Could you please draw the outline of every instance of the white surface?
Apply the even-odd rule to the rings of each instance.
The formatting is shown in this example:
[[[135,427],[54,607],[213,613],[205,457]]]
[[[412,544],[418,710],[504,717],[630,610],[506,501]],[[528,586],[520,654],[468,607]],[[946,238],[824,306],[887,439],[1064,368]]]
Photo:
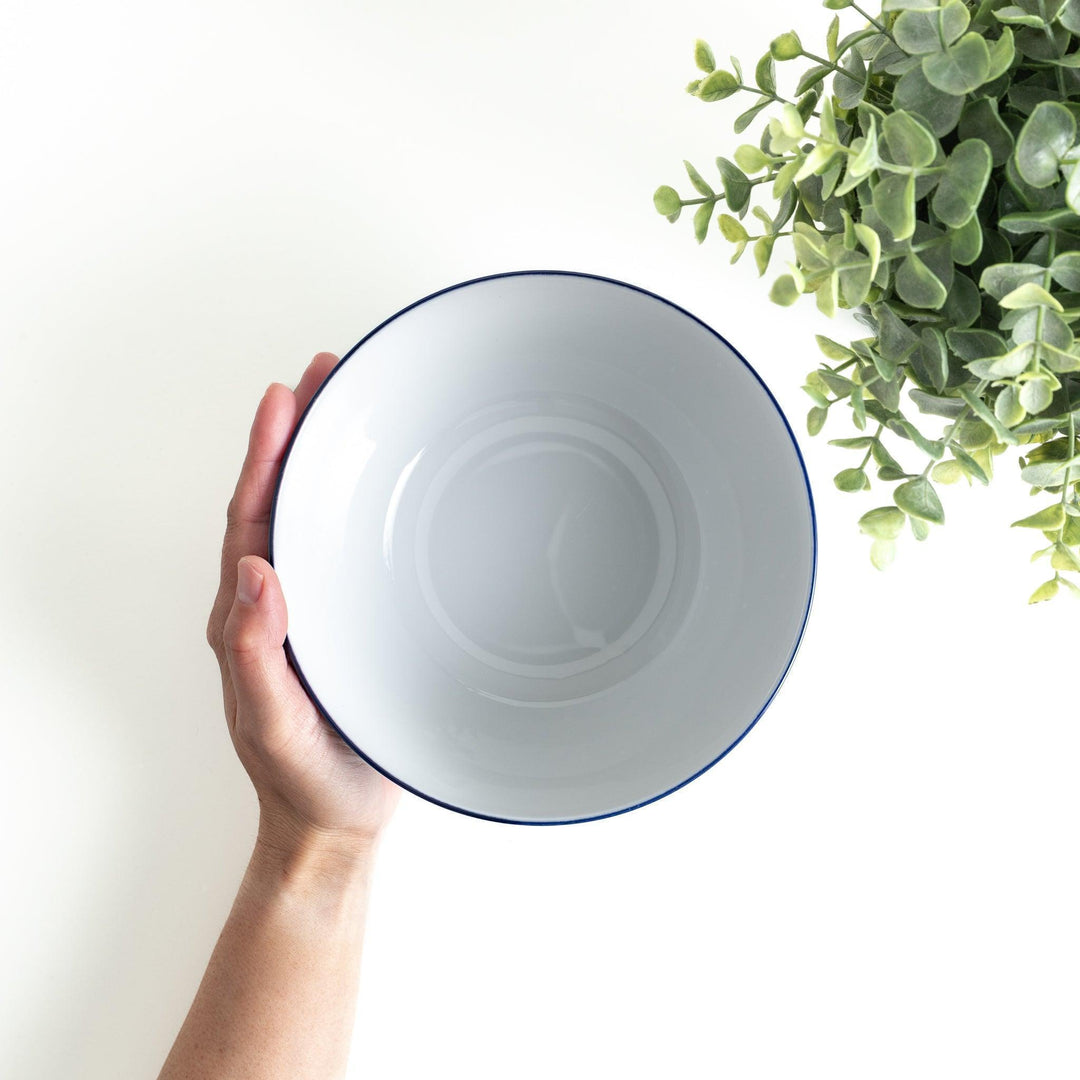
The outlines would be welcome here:
[[[271,525],[271,552],[289,608],[289,645],[298,669],[327,714],[370,760],[406,786],[449,806],[503,821],[541,823],[578,821],[627,810],[674,790],[717,760],[753,725],[783,678],[805,623],[813,574],[813,522],[804,469],[788,427],[753,371],[722,339],[678,308],[642,291],[590,276],[531,273],[487,278],[433,296],[383,325],[333,372],[303,419],[285,462]]]
[[[800,379],[817,360],[812,309],[775,310],[749,264],[730,267],[722,240],[695,247],[686,221],[669,227],[649,205],[658,182],[686,189],[681,158],[703,167],[738,143],[728,127],[738,101],[706,106],[683,95],[695,35],[750,64],[789,25],[818,42],[828,16],[815,5],[763,0],[730,17],[724,4],[498,3],[99,5],[7,3],[0,18],[3,135],[0,357],[3,379],[0,562],[3,862],[0,1075],[97,1079],[155,1075],[178,1028],[232,899],[252,840],[256,802],[228,741],[215,662],[204,640],[225,513],[256,401],[270,380],[294,381],[318,349],[343,350],[401,305],[457,280],[498,270],[550,266],[608,274],[661,292],[720,328],[764,375],[793,419],[806,412]],[[836,494],[829,479],[847,458],[802,435],[818,497],[822,548],[815,610],[795,667],[765,718],[733,753],[702,779],[641,811],[582,826],[525,829],[466,818],[406,797],[382,850],[367,940],[352,1075],[384,1078],[546,1076],[837,1078],[1076,1076],[1078,993],[1076,605],[1064,601],[1027,608],[1032,538],[1005,527],[1031,505],[1019,484],[947,492],[948,525],[921,547],[908,540],[888,574],[874,572],[853,521],[876,498]]]

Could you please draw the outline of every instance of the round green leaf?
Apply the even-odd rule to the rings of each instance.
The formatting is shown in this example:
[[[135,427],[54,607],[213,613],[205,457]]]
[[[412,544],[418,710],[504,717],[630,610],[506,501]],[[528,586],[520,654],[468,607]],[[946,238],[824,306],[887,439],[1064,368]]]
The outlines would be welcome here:
[[[858,49],[851,49],[844,58],[841,64],[842,70],[838,71],[833,81],[833,89],[837,104],[843,109],[854,109],[862,102],[868,85],[869,71]]]
[[[698,97],[703,101],[712,102],[724,99],[736,93],[740,83],[733,74],[722,69],[717,69],[701,81],[698,90]]]
[[[1000,8],[993,13],[1000,22],[1040,29],[1046,26],[1044,20],[1037,15],[1033,14],[1016,5],[1008,5]]]
[[[978,462],[958,446],[952,445],[952,451],[957,461],[960,463],[967,475],[976,479],[985,486],[989,483],[989,478]]]
[[[997,102],[994,98],[984,97],[968,103],[964,108],[959,121],[958,132],[961,139],[979,139],[986,143],[991,153],[993,166],[999,167],[1007,161],[1014,148],[1014,139],[1012,133],[999,115]]]
[[[987,266],[982,272],[979,282],[980,288],[998,301],[1021,286],[1027,283],[1041,282],[1046,268],[1032,263],[1001,263]]]
[[[936,138],[921,122],[909,113],[902,111],[889,113],[882,125],[883,134],[893,161],[897,164],[921,168],[931,165],[937,156],[938,146]]]
[[[988,72],[986,81],[990,82],[1005,74],[1011,66],[1016,54],[1013,32],[1009,27],[1005,27],[998,39],[988,43],[990,58],[990,68]]]
[[[1029,516],[1012,523],[1012,527],[1023,527],[1049,531],[1058,530],[1062,528],[1065,518],[1065,514],[1060,502],[1056,502]]]
[[[1026,411],[1019,401],[1019,394],[1017,388],[1012,385],[1006,385],[1001,389],[995,402],[994,409],[997,419],[1007,427],[1012,427],[1024,420],[1026,416]]]
[[[953,228],[960,228],[974,215],[985,190],[992,169],[992,155],[987,145],[979,139],[968,139],[958,144],[946,160],[944,173],[933,195],[932,204],[934,212],[942,223]]]
[[[849,468],[840,471],[834,478],[834,484],[840,491],[849,492],[859,492],[869,486],[869,481],[864,471],[860,468]]]
[[[756,85],[767,94],[772,94],[776,93],[775,62],[771,52],[763,56],[756,65],[755,74]]]
[[[893,493],[894,500],[899,508],[911,516],[942,525],[945,519],[941,503],[930,481],[923,477],[919,477],[898,486]]]
[[[681,200],[676,190],[670,186],[662,185],[656,189],[653,197],[655,209],[661,214],[667,216],[678,212],[681,208]]]
[[[1080,371],[1080,356],[1075,352],[1062,350],[1044,341],[1040,345],[1040,358],[1045,367],[1056,373],[1068,373]]]
[[[745,144],[738,147],[734,154],[735,163],[746,173],[754,173],[766,168],[770,161],[769,156],[756,146],[749,144]]]
[[[913,235],[915,227],[915,175],[887,174],[874,187],[872,196],[873,206],[883,222],[892,233],[895,240],[899,241],[907,239]]]
[[[837,446],[842,448],[851,449],[866,449],[871,446],[874,441],[873,437],[869,436],[863,436],[854,438],[842,438],[829,440],[829,445]]]
[[[752,192],[752,186],[747,176],[736,165],[725,158],[719,156],[715,162],[720,173],[726,201],[732,211],[741,215],[748,205]]]
[[[815,339],[823,355],[830,359],[837,361],[843,361],[854,358],[856,354],[851,350],[844,346],[823,335],[817,334]]]
[[[896,547],[894,541],[889,539],[876,539],[872,542],[870,556],[872,564],[877,570],[885,570],[894,560]]]
[[[896,291],[905,302],[913,307],[937,310],[944,304],[947,297],[947,289],[941,281],[917,254],[912,253],[903,259],[896,273],[895,283]]]
[[[919,542],[926,540],[929,535],[930,527],[928,523],[922,519],[912,516],[908,518],[912,533]]]
[[[991,428],[998,442],[1008,445],[1017,445],[1019,441],[1015,434],[999,422],[993,412],[982,398],[972,393],[967,387],[961,386],[958,391],[963,400],[970,406],[973,412]],[[972,442],[966,442],[961,438],[961,442],[970,449],[976,445]]]
[[[710,197],[715,195],[713,188],[707,183],[693,165],[688,161],[684,159],[684,166],[691,182],[695,189],[701,194]]]
[[[949,348],[964,362],[1002,355],[1006,350],[1005,341],[1001,336],[991,331],[976,329],[958,329],[952,328],[946,331],[946,337]]]
[[[743,242],[749,240],[749,235],[743,225],[737,219],[726,213],[718,215],[718,222],[722,235],[729,241],[734,243]]]
[[[947,94],[956,95],[965,95],[974,91],[986,81],[990,68],[990,55],[985,39],[978,32],[969,32],[943,52],[925,56],[922,62],[922,71],[930,85]]]
[[[709,224],[711,219],[713,206],[713,202],[706,202],[697,207],[693,220],[693,227],[696,240],[699,244],[703,242],[707,234]]]
[[[856,308],[864,303],[869,292],[873,276],[867,258],[860,252],[845,252],[838,270],[840,288],[846,304],[849,308]]]
[[[754,105],[739,115],[733,123],[733,129],[737,135],[742,133],[765,108],[772,104],[770,99],[763,97]]]
[[[1064,544],[1059,541],[1054,544],[1053,553],[1051,557],[1051,565],[1053,569],[1076,572],[1080,570],[1080,560],[1074,552]]]
[[[1050,404],[1052,397],[1052,390],[1044,378],[1032,378],[1024,383],[1019,394],[1019,401],[1029,414],[1037,414],[1045,410]]]
[[[951,234],[951,253],[953,261],[960,265],[968,266],[975,262],[982,253],[984,238],[982,224],[977,214],[973,214],[964,225],[954,230]]]
[[[753,253],[759,276],[763,276],[768,267],[776,238],[775,234],[769,234],[760,237],[754,244]]]
[[[1060,24],[1068,30],[1075,34],[1080,34],[1080,0],[1068,0],[1058,10],[1057,19]]]
[[[1070,209],[1062,208],[1050,210],[1009,213],[998,219],[998,228],[1011,235],[1026,235],[1034,233],[1047,233],[1059,230],[1074,230],[1080,227],[1080,217]]]
[[[905,518],[903,511],[894,506],[882,506],[869,511],[860,518],[858,524],[861,531],[866,534],[878,539],[892,540],[897,538],[902,530]]]
[[[1022,481],[1035,487],[1052,487],[1061,485],[1066,482],[1066,472],[1070,482],[1080,477],[1080,468],[1070,466],[1068,462],[1051,460],[1031,464],[1021,470],[1021,477]],[[1066,525],[1074,519],[1070,518]]]
[[[834,69],[831,65],[817,65],[804,72],[796,86],[795,97],[800,96],[815,86],[819,85]]]
[[[942,43],[937,32],[937,11],[903,11],[896,19],[893,32],[898,46],[909,55],[935,54],[942,49]]]
[[[935,464],[931,470],[931,476],[935,481],[946,484],[956,483],[964,477],[964,471],[958,461],[950,459]]]
[[[1025,123],[1016,142],[1015,159],[1017,168],[1021,176],[1027,183],[1036,188],[1044,188],[1056,183],[1059,177],[1059,167],[1061,160],[1073,145],[1076,138],[1076,122],[1071,112],[1061,104],[1051,101],[1043,101],[1038,104]]]
[[[800,39],[795,32],[791,31],[777,37],[770,44],[770,55],[777,60],[784,61],[794,59],[802,55],[802,47]]]
[[[923,64],[904,73],[897,82],[893,94],[893,107],[917,114],[926,120],[936,136],[940,138],[953,130],[959,120],[964,104],[964,96],[943,92],[931,85],[923,71]]]
[[[776,279],[769,293],[770,300],[782,306],[791,306],[801,294],[793,276],[788,273]],[[824,423],[824,416],[820,420]],[[814,430],[810,434],[817,434]],[[817,429],[820,430],[820,423]]]
[[[1058,593],[1058,580],[1055,578],[1047,581],[1040,585],[1031,595],[1028,602],[1031,604],[1051,599]]]
[[[858,241],[865,249],[871,260],[869,275],[872,280],[876,276],[881,257],[881,241],[879,236],[871,227],[860,222],[856,222],[853,227]]]
[[[807,417],[807,427],[808,433],[812,436],[817,435],[821,430],[827,417],[827,409],[816,406],[809,410]],[[795,296],[799,294],[796,291]]]
[[[695,65],[704,72],[709,73],[713,72],[716,66],[714,57],[711,49],[705,41],[699,39],[695,42],[694,55]]]
[[[1011,331],[1013,340],[1019,344],[1039,342],[1040,346],[1047,345],[1055,349],[1067,351],[1073,347],[1074,341],[1072,330],[1060,313],[1048,307],[1034,307],[1021,312]]]
[[[951,0],[935,10],[906,10],[898,16],[892,30],[898,46],[910,55],[933,54],[952,44],[964,33],[970,23],[970,14],[962,0]]]
[[[992,380],[1014,378],[1026,370],[1034,356],[1034,346],[1028,343],[1024,343],[1000,356],[982,359],[971,362],[966,365],[969,371],[978,378]]]
[[[1051,277],[1060,286],[1071,291],[1080,291],[1080,251],[1073,251],[1060,254],[1052,262],[1050,268]]]
[[[1060,313],[1064,310],[1060,302],[1043,288],[1040,284],[1029,281],[1020,285],[999,299],[1000,307],[1007,309],[1023,309],[1040,306],[1050,308]]]
[[[889,468],[894,470],[898,473],[903,474],[903,470],[884,445],[880,439],[876,439],[873,443],[871,449],[873,458],[876,464],[883,468]],[[887,507],[883,509],[893,509]]]

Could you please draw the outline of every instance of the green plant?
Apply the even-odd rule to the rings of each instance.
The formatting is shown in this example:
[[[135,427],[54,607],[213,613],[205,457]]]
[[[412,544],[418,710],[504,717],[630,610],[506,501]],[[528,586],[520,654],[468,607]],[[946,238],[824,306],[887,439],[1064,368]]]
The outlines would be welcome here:
[[[887,0],[875,16],[847,0],[824,0],[826,9],[853,9],[865,22],[842,38],[839,14],[832,17],[822,55],[807,50],[793,31],[776,37],[748,83],[735,56],[730,71],[718,68],[709,45],[698,40],[694,59],[702,74],[686,90],[706,103],[746,93],[754,99],[733,125],[741,133],[760,115],[767,121],[758,143],[748,143],[716,161],[720,181],[714,187],[688,162],[684,163],[696,196],[688,199],[666,184],[655,191],[654,207],[672,223],[692,207],[695,238],[704,242],[714,218],[738,260],[750,244],[760,276],[766,272],[778,242],[790,246],[793,260],[773,284],[769,296],[782,306],[812,292],[822,313],[848,308],[870,334],[847,344],[817,337],[826,361],[806,379],[808,431],[816,436],[839,401],[846,403],[858,434],[829,441],[859,456],[833,480],[842,492],[869,489],[871,472],[892,488],[892,502],[864,513],[858,525],[872,539],[871,560],[880,569],[890,563],[905,523],[920,541],[945,517],[935,484],[992,480],[997,455],[1019,446],[1019,478],[1037,494],[1053,498],[1013,525],[1041,530],[1047,542],[1032,558],[1048,560],[1054,575],[1037,587],[1029,602],[1049,599],[1063,586],[1080,595],[1069,575],[1080,572],[1080,345],[1073,333],[1080,314],[1080,0]],[[777,62],[808,60],[789,98],[778,91]],[[940,420],[931,434],[916,413]],[[893,454],[920,462],[910,471]],[[751,204],[764,191],[768,207]],[[760,227],[747,228],[748,212]]]

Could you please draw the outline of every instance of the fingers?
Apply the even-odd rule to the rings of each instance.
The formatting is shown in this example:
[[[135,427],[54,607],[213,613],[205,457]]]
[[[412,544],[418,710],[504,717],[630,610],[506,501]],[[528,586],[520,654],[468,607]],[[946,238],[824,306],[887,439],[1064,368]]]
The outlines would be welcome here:
[[[303,412],[318,389],[339,362],[338,357],[332,353],[322,352],[315,356],[304,373],[294,392],[297,402],[298,416]]]
[[[246,555],[256,555],[265,558],[268,553],[268,528],[273,495],[285,450],[299,416],[323,381],[339,360],[332,353],[319,353],[310,362],[294,392],[279,382],[270,385],[258,406],[249,436],[248,449],[232,499],[229,504],[222,553],[219,591],[208,621],[207,638],[220,660],[224,660],[221,640],[224,621],[232,603],[236,585],[237,560]]]
[[[286,447],[300,414],[338,360],[332,353],[318,353],[307,367],[294,393],[278,382],[270,385],[258,407],[249,438],[248,450],[230,507],[229,526],[223,558],[223,570],[234,567],[239,558],[247,554],[266,555],[267,541],[266,536],[274,490]]]
[[[223,644],[235,697],[237,722],[242,724],[241,735],[271,746],[288,740],[290,724],[298,717],[302,694],[289,668],[283,645],[287,630],[287,610],[276,573],[266,560],[256,556],[246,556],[238,561],[236,572],[237,583],[232,605],[224,625]]]
[[[289,387],[274,382],[266,391],[257,409],[250,433],[247,452],[229,509],[228,524],[245,539],[253,534],[243,529],[247,524],[264,526],[268,523],[274,487],[284,452],[294,426],[297,414],[297,399]],[[236,552],[236,558],[265,549],[265,536],[258,548],[244,547]]]

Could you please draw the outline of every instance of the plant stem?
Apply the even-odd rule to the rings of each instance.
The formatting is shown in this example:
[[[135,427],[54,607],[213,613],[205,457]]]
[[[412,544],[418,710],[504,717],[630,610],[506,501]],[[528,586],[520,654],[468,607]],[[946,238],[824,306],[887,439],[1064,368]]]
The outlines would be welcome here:
[[[1069,413],[1068,436],[1066,459],[1072,458],[1075,454],[1075,417],[1072,411],[1071,391],[1066,382],[1066,407]],[[1071,468],[1067,467],[1065,471],[1065,479],[1062,486],[1061,504],[1064,511],[1068,501],[1068,496],[1071,489],[1071,484],[1068,478],[1071,476]],[[1064,534],[1066,518],[1059,532],[1058,542],[1064,543]]]
[[[1052,51],[1056,48],[1056,43],[1050,25],[1050,17],[1047,16],[1045,5],[1045,0],[1038,0],[1039,15],[1044,21],[1043,31],[1049,43]],[[1054,65],[1055,69],[1059,92],[1063,99],[1068,96],[1066,91],[1063,72],[1059,65]]]
[[[753,87],[740,82],[737,86],[737,89],[744,90],[778,103],[794,105],[797,103],[772,92],[764,91],[757,87]],[[820,117],[820,113],[816,110],[811,112],[811,116]]]
[[[1040,345],[1041,344],[1044,316],[1046,308],[1040,304],[1036,317],[1034,358],[1036,374],[1040,371],[1042,365]],[[1056,233],[1051,233],[1048,238],[1047,266],[1044,273],[1043,287],[1048,293],[1051,286],[1051,275],[1050,266],[1054,259],[1056,251]]]
[[[859,468],[863,470],[872,455],[873,447],[873,443],[868,448],[860,464]],[[884,428],[883,424],[879,423],[877,430],[872,438],[878,440]]]
[[[842,68],[828,59],[809,52],[804,49],[802,55],[832,70],[837,73],[842,73],[851,78],[850,74]]]
[[[737,89],[751,92],[757,94],[758,96],[765,97],[775,102],[786,104],[795,104],[790,100],[778,95],[774,92],[765,91],[755,86],[750,86],[740,82],[737,86]]]
[[[722,191],[711,196],[705,196],[694,199],[680,200],[683,206],[699,205],[703,203],[724,200],[726,197]],[[769,176],[753,179],[749,179],[749,185],[754,186],[770,181],[775,177]]]
[[[852,2],[851,7],[882,33],[895,43],[895,38],[885,26],[856,4]]]
[[[947,450],[957,428],[971,410],[970,406],[966,405],[964,407],[942,435],[941,441]],[[973,392],[974,396],[980,397],[989,384],[989,380],[980,380]],[[920,475],[925,479],[936,461],[931,459]]]
[[[911,253],[917,253],[949,242],[949,236],[943,236],[924,241],[918,244],[911,245],[909,249],[891,253],[882,253],[878,262],[887,262],[906,257]],[[854,269],[872,266],[871,260],[867,258],[861,261],[844,262],[844,269]],[[838,235],[841,230],[834,230],[829,235]],[[825,235],[824,231],[818,230],[819,235]]]

